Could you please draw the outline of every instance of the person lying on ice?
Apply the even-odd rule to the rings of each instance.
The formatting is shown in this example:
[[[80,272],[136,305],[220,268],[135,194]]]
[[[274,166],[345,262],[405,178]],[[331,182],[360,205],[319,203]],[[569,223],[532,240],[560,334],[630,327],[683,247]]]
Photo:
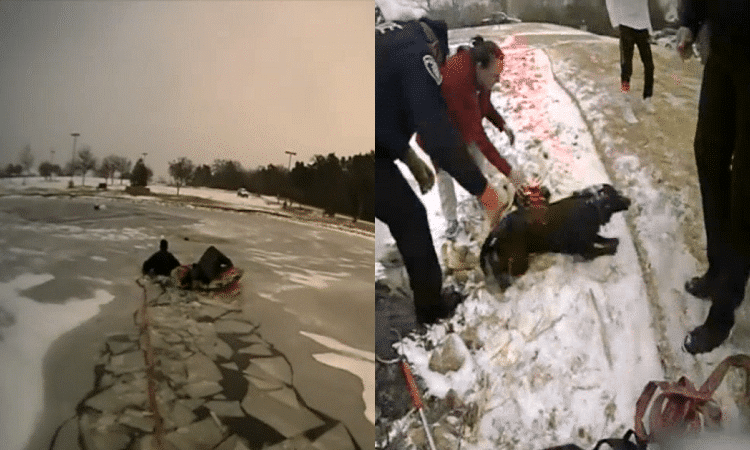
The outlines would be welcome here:
[[[226,256],[213,246],[210,246],[204,253],[198,262],[192,265],[190,273],[192,280],[201,282],[206,284],[217,278],[224,272],[233,267],[232,261]]]

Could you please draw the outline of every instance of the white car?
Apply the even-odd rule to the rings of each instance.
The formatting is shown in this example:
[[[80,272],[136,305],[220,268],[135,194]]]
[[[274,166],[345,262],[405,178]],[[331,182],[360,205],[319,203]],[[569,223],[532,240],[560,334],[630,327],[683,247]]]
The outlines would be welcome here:
[[[499,24],[516,23],[520,23],[522,20],[512,17],[508,16],[505,12],[495,12],[490,15],[490,17],[485,18],[481,20],[481,25],[492,25]]]
[[[245,198],[248,198],[249,196],[249,192],[244,188],[240,188],[237,192],[237,196]]]

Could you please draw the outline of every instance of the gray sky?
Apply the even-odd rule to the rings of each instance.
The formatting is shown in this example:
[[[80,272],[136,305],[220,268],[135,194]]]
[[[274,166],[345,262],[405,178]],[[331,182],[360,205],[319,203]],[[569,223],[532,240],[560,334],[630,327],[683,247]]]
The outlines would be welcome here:
[[[372,1],[123,1],[1,1],[0,11],[0,165],[19,164],[21,149],[29,143],[35,156],[34,168],[54,154],[54,163],[62,165],[71,160],[73,145],[72,131],[81,133],[76,146],[89,145],[99,161],[110,154],[126,156],[134,162],[146,151],[146,163],[159,176],[168,174],[168,162],[185,155],[196,164],[210,164],[216,159],[238,160],[245,169],[272,164],[288,164],[287,150],[298,153],[295,159],[307,162],[316,154],[345,156],[369,152],[374,145],[374,46]]]

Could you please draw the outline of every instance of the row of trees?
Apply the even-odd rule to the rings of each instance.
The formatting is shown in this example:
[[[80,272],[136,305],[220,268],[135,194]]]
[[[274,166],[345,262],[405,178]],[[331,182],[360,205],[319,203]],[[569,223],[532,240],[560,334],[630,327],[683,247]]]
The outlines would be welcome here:
[[[80,173],[82,179],[81,183],[85,185],[85,175],[91,171],[98,177],[109,179],[113,184],[115,173],[120,174],[120,181],[130,178],[132,163],[129,159],[121,156],[111,155],[105,158],[99,163],[89,146],[83,145],[81,149],[75,153],[73,161],[68,162],[64,167],[46,160],[39,164],[38,169],[39,175],[47,179],[55,175],[60,176],[72,176]],[[26,145],[19,155],[20,164],[8,164],[4,169],[0,170],[0,177],[8,177],[28,175],[34,162],[34,157],[29,145]]]
[[[185,156],[169,163],[169,172],[178,195],[181,186],[198,186],[230,190],[243,188],[258,195],[268,195],[282,197],[288,201],[322,208],[329,214],[337,213],[350,215],[355,219],[374,221],[374,150],[368,153],[341,158],[332,153],[327,156],[317,155],[308,164],[298,161],[290,171],[282,166],[270,165],[252,170],[244,170],[239,162],[228,160],[215,160],[212,165],[196,165]],[[134,165],[128,158],[111,154],[99,162],[88,145],[84,145],[75,154],[74,160],[63,167],[45,160],[37,166],[39,175],[49,179],[54,176],[81,176],[81,184],[85,184],[85,176],[90,173],[114,183],[116,174],[122,183],[126,179],[134,186],[147,186],[153,177],[153,171],[139,158]],[[20,176],[29,174],[34,161],[30,146],[26,145],[19,156],[20,165],[9,164],[4,170],[0,170],[0,176]]]
[[[34,161],[34,156],[28,143],[19,154],[19,160],[20,164],[8,164],[4,169],[0,170],[0,177],[6,177],[19,176],[24,174],[28,174],[31,167]]]
[[[205,165],[196,166],[187,157],[182,157],[169,163],[169,170],[178,194],[181,186],[201,186],[221,189],[236,190],[243,188],[258,195],[268,195],[282,197],[290,201],[322,208],[329,214],[338,213],[350,215],[356,220],[360,219],[374,221],[374,151],[367,153],[339,159],[333,152],[327,156],[316,155],[308,165],[298,161],[290,171],[282,166],[269,165],[252,170],[244,170],[239,162],[228,160],[215,160],[211,166]]]
[[[605,0],[551,0],[539,1],[517,0],[421,0],[416,3],[423,8],[431,18],[445,20],[450,28],[468,27],[482,24],[482,20],[491,17],[494,12],[502,12],[526,22],[544,22],[579,28],[584,28],[591,32],[602,35],[617,36],[617,29],[611,25]],[[667,2],[649,1],[649,7],[651,22],[654,29],[677,25],[666,20],[671,5]]]

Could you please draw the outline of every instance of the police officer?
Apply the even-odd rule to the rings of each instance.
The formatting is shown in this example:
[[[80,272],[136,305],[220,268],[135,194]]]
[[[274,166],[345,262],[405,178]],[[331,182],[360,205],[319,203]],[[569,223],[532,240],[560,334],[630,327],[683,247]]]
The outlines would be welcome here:
[[[431,236],[425,208],[402,175],[394,162],[397,158],[405,162],[417,179],[423,191],[431,187],[432,173],[425,164],[409,147],[410,138],[416,132],[420,135],[426,153],[469,192],[478,197],[485,208],[493,225],[498,221],[505,206],[471,159],[465,144],[450,122],[440,88],[442,80],[440,69],[448,53],[447,28],[445,22],[423,18],[419,20],[387,22],[376,25],[376,151],[376,217],[388,226],[405,263],[414,297],[417,320],[421,323],[433,323],[452,314],[460,300],[454,295],[441,296],[442,274]]]
[[[145,275],[156,276],[154,275],[170,276],[172,270],[180,265],[180,263],[172,253],[168,251],[168,243],[165,239],[161,239],[160,244],[160,250],[147,259],[142,266],[142,273]]]
[[[692,354],[708,352],[720,345],[728,336],[734,325],[734,312],[743,300],[750,267],[750,142],[750,3],[746,0],[683,0],[681,15],[681,27],[678,32],[678,51],[683,58],[691,57],[693,39],[701,25],[708,25],[710,50],[706,60],[700,93],[698,117],[694,141],[694,149],[702,199],[707,246],[708,271],[703,275],[693,278],[686,283],[686,290],[697,297],[710,299],[712,304],[705,322],[690,332],[685,339],[684,348]]]

